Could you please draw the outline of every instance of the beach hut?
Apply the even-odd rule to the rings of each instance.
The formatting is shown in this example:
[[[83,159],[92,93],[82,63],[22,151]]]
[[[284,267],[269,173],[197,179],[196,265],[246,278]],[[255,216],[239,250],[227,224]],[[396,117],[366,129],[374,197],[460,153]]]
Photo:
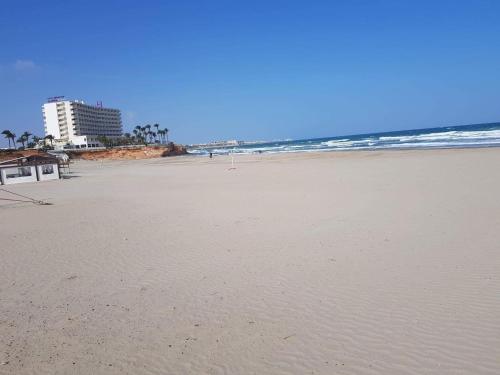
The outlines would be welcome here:
[[[51,156],[32,155],[30,156],[17,158],[0,162],[0,181],[2,185],[14,184],[18,183],[31,182],[51,180],[60,178],[59,164],[57,157]]]

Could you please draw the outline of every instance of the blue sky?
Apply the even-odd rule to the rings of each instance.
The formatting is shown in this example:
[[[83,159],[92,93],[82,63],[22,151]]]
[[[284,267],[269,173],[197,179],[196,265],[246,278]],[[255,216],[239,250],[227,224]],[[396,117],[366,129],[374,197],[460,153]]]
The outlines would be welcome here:
[[[170,129],[171,139],[184,143],[225,139],[265,140],[343,135],[376,131],[500,121],[500,1],[494,1],[232,1],[18,1],[1,4],[0,20],[0,130],[9,129],[19,134],[26,130],[43,135],[41,107],[47,97],[60,95],[93,103],[101,99],[104,105],[121,109],[125,130],[137,125],[157,122]]]

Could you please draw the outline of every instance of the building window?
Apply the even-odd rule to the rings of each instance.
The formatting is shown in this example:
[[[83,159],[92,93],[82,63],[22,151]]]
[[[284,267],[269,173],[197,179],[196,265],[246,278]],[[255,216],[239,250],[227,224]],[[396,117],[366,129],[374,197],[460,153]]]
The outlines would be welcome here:
[[[31,172],[31,168],[29,167],[20,167],[18,168],[11,168],[6,170],[6,178],[8,179],[12,178],[27,177],[32,175]]]
[[[53,174],[54,172],[54,170],[53,165],[43,165],[42,168],[42,174],[44,175]]]

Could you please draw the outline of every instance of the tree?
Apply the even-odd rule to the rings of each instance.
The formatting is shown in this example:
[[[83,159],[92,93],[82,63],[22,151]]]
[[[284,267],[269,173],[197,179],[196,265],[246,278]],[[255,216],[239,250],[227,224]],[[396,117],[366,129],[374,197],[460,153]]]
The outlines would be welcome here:
[[[164,130],[160,130],[162,129],[158,130],[158,134],[160,139],[160,143],[164,143],[164,137],[165,133]]]
[[[134,139],[134,143],[136,143],[137,144],[139,140],[139,131],[135,128],[133,129]]]
[[[16,135],[15,133],[11,133],[10,136],[11,140],[12,139],[13,146],[15,149]]]
[[[27,138],[24,134],[18,138],[17,143],[23,144],[22,145],[23,150],[25,147],[25,143],[27,142]]]
[[[40,141],[44,138],[41,138],[33,134],[32,141],[27,143],[27,147],[30,148],[35,148],[40,145]]]
[[[52,148],[53,146],[53,144],[54,136],[50,134],[44,137],[45,140],[49,140]]]
[[[113,144],[113,140],[105,136],[100,136],[97,138],[99,142],[103,144],[106,148],[110,148]]]
[[[136,132],[137,130],[137,135],[138,137],[142,137],[142,127],[139,125],[138,124],[135,128]]]
[[[29,141],[29,137],[33,135],[27,131],[26,131],[20,136],[23,137],[24,137],[27,144]]]
[[[8,139],[9,146],[9,150],[11,147],[11,142],[10,144],[12,137],[13,139],[13,134],[12,132],[8,130],[4,130],[3,132],[2,130],[2,134]],[[14,146],[15,148],[15,143]],[[14,136],[15,138],[15,135]]]
[[[153,125],[156,129],[156,134],[158,134],[159,129],[159,125],[160,124],[156,123]]]
[[[170,129],[166,128],[164,130],[166,137],[166,142],[168,143],[169,142],[168,138],[168,134],[169,130]]]
[[[130,133],[124,133],[124,135],[123,144],[127,144],[128,145],[132,143],[132,137]]]

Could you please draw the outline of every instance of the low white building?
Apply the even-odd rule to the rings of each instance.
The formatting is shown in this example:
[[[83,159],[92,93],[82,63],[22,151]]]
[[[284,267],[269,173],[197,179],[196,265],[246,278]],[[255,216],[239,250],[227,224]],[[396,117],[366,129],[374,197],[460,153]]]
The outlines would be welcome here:
[[[44,181],[58,179],[60,178],[59,160],[53,156],[46,157],[33,155],[34,156],[22,157],[0,162],[0,185],[14,184],[28,182]]]
[[[43,115],[45,135],[52,135],[56,144],[62,144],[77,148],[85,148],[100,147],[104,146],[98,141],[100,137],[115,139],[122,136],[122,126],[120,110],[102,107],[102,105],[90,105],[86,104],[82,101],[74,101],[66,100],[62,97],[52,98],[42,106]]]

